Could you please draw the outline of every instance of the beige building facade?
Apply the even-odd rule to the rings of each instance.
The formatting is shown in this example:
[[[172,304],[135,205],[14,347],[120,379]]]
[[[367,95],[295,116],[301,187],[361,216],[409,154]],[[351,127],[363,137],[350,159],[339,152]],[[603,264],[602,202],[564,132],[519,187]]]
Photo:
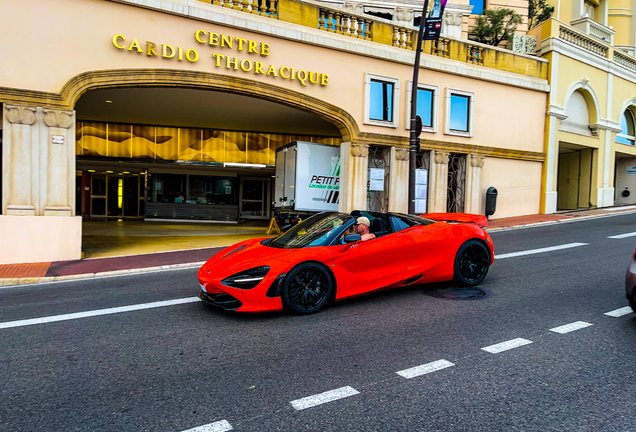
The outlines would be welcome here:
[[[276,149],[296,140],[339,146],[341,165],[339,209],[347,212],[357,209],[404,212],[408,210],[408,114],[416,29],[315,2],[246,0],[204,2],[195,0],[58,0],[10,0],[0,3],[0,24],[6,37],[0,40],[0,102],[2,106],[2,199],[0,237],[3,245],[0,264],[80,259],[82,218],[201,220],[228,222],[273,216],[272,191]],[[538,213],[541,198],[548,68],[546,60],[444,36],[438,43],[426,42],[421,62],[418,103],[426,119],[418,162],[422,180],[420,212],[484,212],[486,188],[496,186],[499,194],[495,218]],[[369,190],[370,168],[383,170],[383,190]]]

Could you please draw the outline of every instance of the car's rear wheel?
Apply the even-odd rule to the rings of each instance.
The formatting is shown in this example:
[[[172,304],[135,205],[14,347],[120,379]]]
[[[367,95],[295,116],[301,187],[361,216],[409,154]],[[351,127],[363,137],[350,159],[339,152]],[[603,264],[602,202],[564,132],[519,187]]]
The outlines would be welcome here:
[[[490,252],[484,244],[476,240],[470,240],[463,244],[459,249],[455,258],[454,271],[455,279],[460,283],[464,285],[474,286],[482,282],[488,273],[490,262]]]
[[[635,314],[636,312],[636,300],[629,300],[629,304],[634,312]]]
[[[326,305],[332,296],[333,286],[330,275],[325,267],[317,263],[304,263],[297,266],[288,273],[282,293],[282,300],[283,304],[288,310],[300,314],[308,314],[316,312]]]

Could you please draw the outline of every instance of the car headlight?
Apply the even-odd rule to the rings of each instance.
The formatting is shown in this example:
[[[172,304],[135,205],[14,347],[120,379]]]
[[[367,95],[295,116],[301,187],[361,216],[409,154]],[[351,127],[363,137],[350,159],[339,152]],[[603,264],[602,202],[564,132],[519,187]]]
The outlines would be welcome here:
[[[221,281],[222,284],[235,288],[244,289],[251,289],[257,286],[265,277],[269,271],[270,267],[266,266],[254,268],[233,275]]]

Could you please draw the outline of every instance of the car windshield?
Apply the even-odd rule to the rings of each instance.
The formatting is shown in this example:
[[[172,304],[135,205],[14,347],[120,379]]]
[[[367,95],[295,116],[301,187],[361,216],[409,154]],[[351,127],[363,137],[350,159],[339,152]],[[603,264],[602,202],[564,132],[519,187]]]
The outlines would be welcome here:
[[[319,246],[325,246],[330,238],[338,231],[342,231],[346,222],[354,219],[350,215],[343,213],[329,212],[331,213],[321,213],[311,217],[299,224],[267,243],[267,246],[282,248],[299,248]]]

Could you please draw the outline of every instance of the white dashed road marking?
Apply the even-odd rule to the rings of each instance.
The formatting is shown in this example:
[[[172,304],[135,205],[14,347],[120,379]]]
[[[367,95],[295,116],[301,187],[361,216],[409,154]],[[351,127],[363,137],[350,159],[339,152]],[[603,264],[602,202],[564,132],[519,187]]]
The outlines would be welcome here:
[[[502,259],[535,254],[554,251],[572,248],[582,246],[588,245],[588,243],[570,243],[568,244],[536,249],[505,254],[495,255],[495,259]]]
[[[224,432],[232,429],[232,425],[226,420],[221,420],[221,421],[208,424],[208,425],[199,426],[182,432]]]
[[[33,325],[84,318],[132,311],[162,307],[202,301],[197,297],[186,298],[164,301],[104,309],[75,313],[38,318],[7,322],[0,323],[0,329]]]
[[[628,306],[605,313],[605,315],[606,315],[614,317],[620,317],[628,314],[634,311],[631,309],[632,308]]]
[[[447,360],[439,360],[437,361],[418,366],[408,369],[397,372],[396,373],[401,376],[405,378],[409,379],[426,374],[441,370],[455,365]]]
[[[636,236],[636,232],[631,232],[633,233],[627,233],[618,235],[610,236],[606,237],[609,239],[621,239],[625,238],[632,237]]]
[[[592,324],[580,321],[578,321],[573,323],[557,327],[550,329],[550,331],[562,334],[568,333],[577,330],[587,327],[592,326]]]
[[[297,410],[301,410],[329,402],[355,395],[359,394],[358,391],[349,386],[341,388],[296,400],[290,402],[293,407]]]
[[[224,432],[229,431],[233,429],[229,422],[223,420],[217,422],[205,425],[199,426],[182,432]]]
[[[517,338],[512,340],[482,348],[482,350],[495,354],[498,353],[533,343],[532,341],[525,339],[521,338]]]

